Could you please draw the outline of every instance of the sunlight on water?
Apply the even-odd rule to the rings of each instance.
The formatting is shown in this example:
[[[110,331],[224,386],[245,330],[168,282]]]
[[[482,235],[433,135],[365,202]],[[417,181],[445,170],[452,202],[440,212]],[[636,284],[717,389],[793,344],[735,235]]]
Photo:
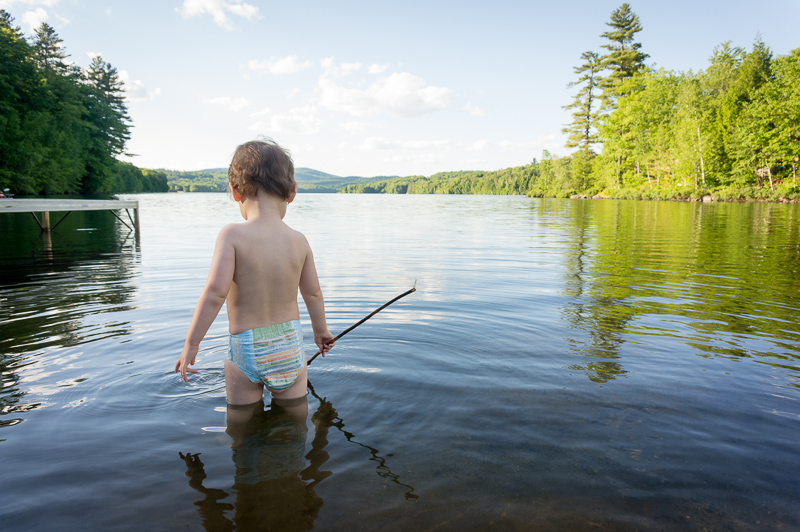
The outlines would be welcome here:
[[[3,455],[4,519],[13,530],[129,529],[200,530],[314,529],[459,530],[790,530],[800,527],[797,442],[800,430],[800,205],[538,200],[516,197],[445,196],[299,195],[285,221],[305,234],[313,247],[332,332],[338,333],[417,282],[418,291],[394,304],[338,342],[334,352],[313,362],[307,407],[261,406],[246,412],[226,408],[222,362],[227,349],[227,320],[223,312],[209,331],[196,361],[200,372],[186,385],[172,372],[221,227],[240,220],[237,207],[223,194],[140,195],[142,230],[139,240],[107,213],[75,213],[45,242],[32,220],[19,215],[0,215],[5,242],[0,255],[0,451]],[[307,339],[311,325],[301,309]]]

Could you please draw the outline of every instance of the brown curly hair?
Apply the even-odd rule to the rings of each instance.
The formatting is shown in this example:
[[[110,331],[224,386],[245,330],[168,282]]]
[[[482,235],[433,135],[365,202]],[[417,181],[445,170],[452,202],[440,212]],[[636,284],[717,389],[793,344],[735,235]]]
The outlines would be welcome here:
[[[283,199],[288,199],[294,190],[296,183],[294,176],[294,166],[289,152],[271,139],[266,139],[247,142],[237,147],[234,154],[228,170],[228,180],[244,196],[255,197],[259,189]]]

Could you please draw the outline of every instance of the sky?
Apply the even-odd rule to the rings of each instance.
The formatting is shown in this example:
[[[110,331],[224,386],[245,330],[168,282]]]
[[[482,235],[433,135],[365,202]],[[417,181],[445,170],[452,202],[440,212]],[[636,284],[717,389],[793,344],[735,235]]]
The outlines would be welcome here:
[[[606,22],[622,2],[601,0],[564,1],[378,0],[367,1],[151,0],[121,1],[85,0],[0,0],[0,7],[9,12],[28,37],[42,21],[54,27],[72,61],[85,69],[97,54],[117,69],[126,87],[133,128],[125,159],[141,167],[192,170],[226,167],[237,144],[266,135],[291,150],[296,165],[342,176],[427,175],[442,171],[499,169],[527,164],[545,150],[560,155],[569,154],[562,129],[570,120],[568,105],[576,89],[567,89],[584,50],[601,52]],[[644,28],[637,36],[650,66],[681,71],[705,69],[715,47],[726,41],[749,49],[758,35],[778,56],[800,46],[795,23],[800,17],[800,0],[764,0],[757,2],[649,0],[629,2]]]

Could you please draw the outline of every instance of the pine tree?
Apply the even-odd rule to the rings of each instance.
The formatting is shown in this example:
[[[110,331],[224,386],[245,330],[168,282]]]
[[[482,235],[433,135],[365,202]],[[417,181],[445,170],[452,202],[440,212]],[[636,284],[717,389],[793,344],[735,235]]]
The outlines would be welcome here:
[[[629,3],[624,3],[611,14],[611,21],[606,24],[612,29],[603,33],[601,37],[608,39],[608,43],[601,46],[610,52],[602,58],[603,66],[611,72],[600,81],[600,87],[603,91],[603,109],[613,109],[618,99],[625,95],[620,86],[635,74],[644,68],[644,60],[650,56],[640,51],[641,44],[634,42],[634,35],[642,30],[638,15],[632,12]]]
[[[580,87],[572,103],[562,107],[566,109],[573,109],[571,124],[564,128],[561,132],[569,134],[566,146],[570,148],[578,147],[585,152],[591,151],[591,145],[598,142],[596,131],[597,113],[596,109],[597,105],[595,91],[598,87],[598,74],[602,68],[602,63],[599,56],[595,52],[587,51],[582,54],[581,59],[585,62],[580,66],[574,68],[574,73],[580,75],[578,81],[568,83],[568,88],[576,86]]]
[[[91,62],[89,69],[83,72],[88,90],[86,97],[87,119],[91,127],[90,137],[84,147],[84,157],[86,168],[82,183],[83,192],[108,190],[112,186],[117,170],[116,155],[123,153],[127,141],[130,137],[130,119],[127,113],[123,84],[119,77],[116,69],[97,56]]]
[[[65,51],[62,45],[63,40],[56,34],[54,28],[43,22],[35,31],[31,44],[39,68],[48,74],[55,72],[62,74],[66,72],[70,67],[63,61],[69,56]]]
[[[92,59],[89,68],[85,73],[87,80],[96,90],[101,103],[106,107],[101,114],[102,123],[97,124],[104,132],[105,138],[111,151],[115,155],[123,153],[127,141],[130,137],[130,118],[127,113],[124,84],[119,78],[117,69],[104,61],[99,55]]]

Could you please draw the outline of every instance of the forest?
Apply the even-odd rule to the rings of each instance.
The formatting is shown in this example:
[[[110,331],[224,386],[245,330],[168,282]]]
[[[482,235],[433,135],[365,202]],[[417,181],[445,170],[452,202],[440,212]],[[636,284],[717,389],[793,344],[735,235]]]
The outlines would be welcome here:
[[[16,194],[45,194],[168,191],[166,175],[162,172],[138,168],[131,164],[118,161],[117,156],[123,154],[132,128],[127,111],[124,87],[116,69],[96,55],[87,70],[70,63],[62,41],[53,28],[43,22],[28,41],[7,11],[0,11],[0,132],[0,189]]]
[[[568,135],[567,148],[576,150],[569,156],[558,157],[546,151],[529,165],[492,172],[448,172],[428,177],[403,177],[377,183],[345,187],[342,192],[365,193],[524,194],[531,196],[568,197],[578,195],[636,199],[698,199],[705,196],[715,200],[763,199],[777,201],[800,201],[800,183],[796,174],[800,160],[800,48],[778,57],[758,37],[749,51],[728,42],[720,44],[712,53],[706,70],[681,72],[648,67],[642,47],[635,35],[643,29],[639,18],[626,2],[611,14],[607,32],[602,33],[604,52],[584,51],[574,72],[577,78],[567,87],[576,89],[572,102],[563,107],[572,111],[572,120],[562,131]]]

